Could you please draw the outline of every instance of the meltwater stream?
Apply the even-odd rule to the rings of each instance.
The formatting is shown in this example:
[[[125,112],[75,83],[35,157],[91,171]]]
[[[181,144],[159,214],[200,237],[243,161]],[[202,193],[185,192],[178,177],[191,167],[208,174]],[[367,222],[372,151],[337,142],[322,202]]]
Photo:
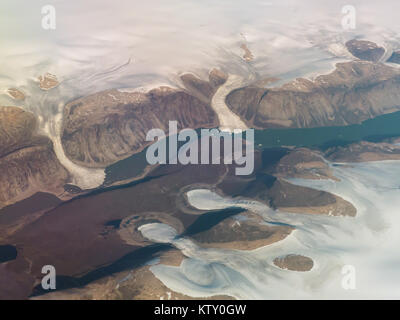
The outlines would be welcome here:
[[[172,243],[187,257],[179,267],[168,266],[160,264],[152,266],[151,270],[166,286],[175,291],[197,297],[225,294],[244,299],[267,299],[294,298],[317,299],[400,298],[400,255],[399,251],[400,237],[400,161],[382,161],[347,165],[331,164],[334,171],[340,182],[329,180],[314,180],[292,179],[293,183],[328,191],[338,195],[351,202],[357,209],[357,217],[340,217],[289,213],[274,211],[261,203],[254,201],[224,198],[207,189],[191,190],[187,195],[190,203],[200,209],[220,209],[233,206],[249,209],[263,217],[265,223],[281,223],[293,225],[296,229],[292,234],[282,241],[251,251],[200,248],[189,239],[176,237],[172,228],[161,224],[153,224],[141,227],[143,235],[155,241]],[[273,265],[273,258],[290,253],[302,254],[314,259],[314,268],[308,272],[297,272],[279,269]],[[342,274],[343,267],[349,265],[355,270],[355,286],[352,290],[342,284],[347,274]],[[156,234],[166,235],[162,239],[153,237]]]

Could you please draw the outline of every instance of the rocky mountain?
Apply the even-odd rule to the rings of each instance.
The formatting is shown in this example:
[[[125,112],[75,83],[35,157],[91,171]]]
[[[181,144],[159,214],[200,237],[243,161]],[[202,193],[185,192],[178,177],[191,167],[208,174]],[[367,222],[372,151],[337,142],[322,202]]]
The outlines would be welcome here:
[[[318,190],[306,187],[297,186],[280,179],[278,179],[269,190],[258,195],[258,197],[263,198],[266,196],[270,199],[270,204],[272,207],[283,211],[295,213],[323,214],[337,216],[356,216],[356,208],[350,203],[342,198],[328,192]]]
[[[62,140],[66,155],[73,161],[84,166],[103,167],[122,159],[142,150],[149,143],[145,141],[146,135],[150,129],[159,128],[168,134],[168,125],[170,120],[178,121],[178,129],[185,128],[214,127],[218,125],[216,114],[206,102],[183,90],[164,86],[145,92],[130,92],[115,90],[109,90],[75,100],[67,104],[64,110]],[[204,95],[209,91],[204,90]]]
[[[59,82],[56,76],[48,72],[43,75],[38,76],[39,86],[41,89],[46,91],[55,88],[57,85],[58,87]]]
[[[396,145],[389,143],[375,143],[363,141],[362,142],[356,143],[346,146],[342,146],[334,147],[329,149],[325,151],[326,158],[332,161],[339,162],[362,162],[371,161],[394,160],[400,160],[400,145]]]
[[[301,148],[292,150],[282,157],[278,163],[274,167],[272,172],[275,176],[283,178],[289,177],[293,178],[314,179],[335,179],[335,178],[328,164],[321,155],[316,151],[304,148]]]
[[[180,78],[184,86],[188,90],[193,94],[204,102],[211,103],[211,100],[216,91],[221,85],[225,83],[228,77],[225,73],[217,69],[210,70],[208,81],[203,80],[191,73],[186,73],[181,75]]]
[[[7,91],[7,93],[9,96],[15,100],[20,101],[25,99],[25,97],[24,93],[20,90],[16,88],[9,88]]]
[[[352,55],[361,60],[376,62],[378,62],[385,52],[385,49],[370,41],[353,39],[345,43],[347,49]]]
[[[314,264],[313,260],[310,258],[305,256],[294,254],[289,254],[284,256],[275,258],[274,260],[274,264],[282,269],[284,269],[294,271],[298,271],[302,272],[309,271],[311,270]]]
[[[36,129],[36,121],[35,116],[31,113],[27,112],[20,108],[16,107],[0,107],[0,156],[3,157],[15,150],[31,145],[34,139],[32,136],[32,132]]]
[[[280,151],[270,151],[266,150],[255,153],[255,172],[250,176],[235,176],[233,171],[229,171],[221,183],[217,186],[223,193],[232,197],[243,197],[247,199],[252,199],[260,201],[275,209],[286,212],[312,214],[322,214],[336,216],[355,216],[357,212],[356,208],[349,202],[340,197],[328,192],[293,184],[287,181],[286,178],[298,177],[307,178],[321,178],[338,179],[330,176],[330,171],[323,167],[316,161],[307,161],[311,159],[323,160],[310,150],[302,149],[302,156],[305,162],[300,159],[297,161],[290,161],[292,157],[290,151],[285,154]],[[281,167],[291,166],[302,163],[306,164],[310,171],[298,171],[291,169],[285,174],[283,174]],[[326,175],[319,177],[316,173],[312,176],[313,163],[316,168],[321,170]],[[262,163],[262,158],[268,158],[268,164]],[[275,163],[270,163],[273,158]],[[294,154],[295,156],[297,152],[293,150]]]
[[[201,247],[224,248],[238,250],[253,250],[273,243],[281,240],[287,237],[293,229],[292,227],[283,225],[281,226],[272,226],[261,224],[258,216],[251,212],[240,213],[245,218],[240,221],[233,218],[228,218],[223,220],[216,225],[202,232],[197,233],[189,237],[197,242]]]
[[[39,191],[54,193],[59,193],[63,192],[63,186],[66,182],[68,178],[68,174],[64,167],[61,165],[55,155],[51,141],[47,137],[36,135],[36,120],[33,114],[16,107],[0,107],[0,207],[7,205],[28,197]]]
[[[251,127],[263,128],[284,127],[296,128],[354,124],[379,115],[400,110],[400,71],[385,65],[362,61],[355,61],[336,64],[336,69],[330,74],[318,76],[314,81],[300,78],[278,88],[262,88],[252,85],[235,90],[228,95],[226,101],[229,108],[238,115]]]

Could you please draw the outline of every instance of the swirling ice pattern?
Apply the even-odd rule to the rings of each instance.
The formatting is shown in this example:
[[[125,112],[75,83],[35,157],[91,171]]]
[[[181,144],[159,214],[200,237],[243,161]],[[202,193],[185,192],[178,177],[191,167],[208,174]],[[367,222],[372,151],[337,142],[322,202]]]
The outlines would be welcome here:
[[[351,202],[358,209],[356,218],[300,214],[292,214],[273,210],[258,202],[249,200],[224,198],[206,189],[191,190],[187,195],[189,202],[194,206],[201,209],[219,209],[229,207],[233,205],[252,210],[261,216],[266,223],[283,223],[292,225],[297,229],[289,237],[277,243],[252,251],[200,248],[189,239],[176,237],[169,241],[187,257],[179,267],[166,266],[161,264],[152,266],[151,271],[167,286],[172,290],[197,297],[224,294],[244,299],[315,298],[400,298],[400,292],[400,257],[397,246],[400,241],[400,216],[398,210],[400,203],[400,161],[385,161],[331,167],[340,181],[292,179],[292,183],[328,191],[338,195]],[[272,262],[274,258],[289,253],[305,254],[314,260],[313,270],[304,273],[282,270],[274,266]],[[342,286],[343,276],[341,272],[344,265],[353,265],[356,269],[356,289],[346,291]]]

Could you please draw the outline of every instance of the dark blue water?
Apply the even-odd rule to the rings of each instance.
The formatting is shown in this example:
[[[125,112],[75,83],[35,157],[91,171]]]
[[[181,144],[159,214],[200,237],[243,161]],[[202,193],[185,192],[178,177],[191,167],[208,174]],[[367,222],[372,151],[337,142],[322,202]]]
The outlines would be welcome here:
[[[315,128],[281,129],[255,130],[255,145],[260,149],[285,146],[306,147],[314,147],[322,149],[326,149],[330,147],[341,146],[356,142],[363,141],[379,142],[387,138],[400,136],[400,112],[379,116],[373,119],[364,121],[360,124],[345,126],[319,127]]]
[[[16,259],[17,255],[17,251],[15,247],[11,245],[0,245],[0,263]]]
[[[318,148],[323,150],[335,146],[341,146],[360,141],[367,141],[378,142],[387,138],[400,136],[400,112],[397,112],[380,116],[373,119],[364,121],[360,124],[345,126],[319,127],[315,128],[275,129],[255,130],[255,147],[261,149],[267,149],[285,146],[306,147]],[[123,180],[133,178],[143,173],[144,169],[148,166],[146,159],[147,148],[141,152],[116,163],[106,168],[106,176],[105,185],[109,185],[114,182]]]

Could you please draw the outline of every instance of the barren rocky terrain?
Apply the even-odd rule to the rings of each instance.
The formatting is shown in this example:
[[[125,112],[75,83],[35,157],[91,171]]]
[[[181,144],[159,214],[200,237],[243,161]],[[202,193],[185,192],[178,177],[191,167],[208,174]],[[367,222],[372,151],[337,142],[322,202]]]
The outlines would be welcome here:
[[[298,128],[354,124],[384,114],[400,110],[400,70],[383,65],[364,61],[354,61],[336,64],[336,70],[329,74],[319,76],[313,81],[302,78],[297,79],[278,88],[262,88],[254,86],[249,86],[235,90],[228,95],[226,104],[250,126],[258,128],[275,128],[279,127]]]
[[[378,62],[385,52],[385,49],[370,41],[353,39],[349,41],[345,44],[350,53],[357,58],[367,61]]]
[[[138,92],[125,92],[117,90],[109,90],[73,101],[66,105],[64,112],[64,118],[62,136],[62,141],[66,155],[73,161],[84,166],[99,167],[104,167],[115,162],[140,151],[150,143],[145,140],[148,130],[158,127],[168,134],[168,124],[170,120],[178,122],[178,130],[184,128],[216,127],[218,123],[215,113],[208,104],[196,97],[182,90],[165,87],[159,87],[146,93]]]
[[[64,191],[63,187],[68,179],[68,172],[62,167],[54,153],[51,141],[47,138],[36,133],[36,119],[33,114],[16,107],[0,107],[0,208],[28,197],[40,191],[60,194]]]
[[[274,264],[279,267],[283,269],[285,269],[293,271],[298,271],[303,272],[311,270],[314,264],[312,259],[311,258],[300,255],[292,254],[290,254],[285,256],[276,258],[274,260]]]

